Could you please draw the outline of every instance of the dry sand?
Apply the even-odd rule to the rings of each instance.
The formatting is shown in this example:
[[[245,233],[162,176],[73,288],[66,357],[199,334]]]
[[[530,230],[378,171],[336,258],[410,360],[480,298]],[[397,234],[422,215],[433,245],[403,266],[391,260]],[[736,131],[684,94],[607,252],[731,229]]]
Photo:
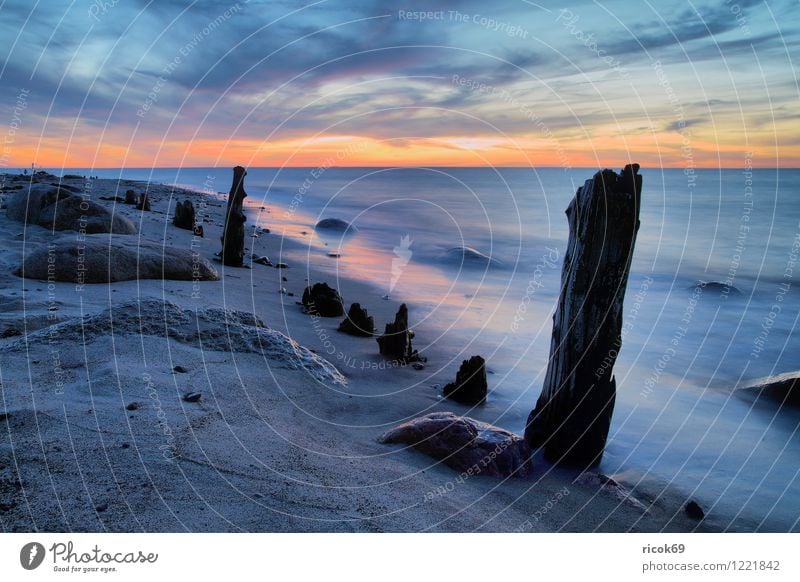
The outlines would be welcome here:
[[[249,269],[227,268],[214,262],[222,278],[217,282],[143,280],[83,286],[21,279],[11,274],[26,253],[52,239],[49,230],[12,221],[0,212],[0,359],[0,521],[3,531],[488,531],[713,531],[728,520],[712,514],[699,524],[682,511],[683,497],[677,492],[634,490],[635,501],[594,479],[555,469],[537,457],[534,478],[504,480],[480,476],[461,479],[455,471],[413,450],[379,444],[376,439],[389,427],[427,412],[448,410],[491,422],[492,407],[474,409],[441,399],[431,384],[450,381],[456,370],[450,365],[436,378],[408,367],[385,366],[374,339],[353,337],[335,332],[341,318],[313,319],[295,305],[308,281],[327,281],[340,289],[347,304],[357,301],[368,307],[379,329],[393,317],[399,302],[382,300],[380,291],[358,281],[321,274],[318,265],[324,255],[302,263],[285,258],[307,251],[301,240],[274,232],[247,240],[248,252],[291,263],[285,270],[255,264]],[[182,248],[194,248],[211,260],[219,250],[224,203],[190,191],[151,184],[152,213],[97,198],[144,187],[142,183],[91,180],[91,198],[134,220],[141,234],[127,237],[136,246],[138,236]],[[344,379],[317,357],[277,335],[271,352],[246,351],[242,338],[232,337],[228,349],[169,338],[159,306],[166,300],[171,311],[223,308],[252,314],[337,366]],[[171,225],[176,200],[193,199],[206,232],[203,239]],[[79,324],[78,318],[96,316],[112,307],[119,318],[112,334]],[[429,366],[448,360],[447,345],[428,350]],[[200,402],[188,403],[180,397],[191,390],[202,393]],[[209,312],[224,327],[225,314]],[[436,331],[416,328],[418,337]]]

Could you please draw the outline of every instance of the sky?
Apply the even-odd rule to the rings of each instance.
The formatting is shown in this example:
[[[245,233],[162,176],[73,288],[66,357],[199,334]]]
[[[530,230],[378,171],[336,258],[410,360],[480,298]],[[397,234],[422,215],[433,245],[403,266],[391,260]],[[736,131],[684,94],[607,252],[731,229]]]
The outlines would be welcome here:
[[[35,165],[47,168],[229,166],[519,166],[616,167],[632,161],[651,167],[800,167],[800,93],[796,68],[800,60],[800,5],[797,0],[541,1],[514,0],[381,2],[224,0],[190,1],[158,0],[0,1],[0,171]]]

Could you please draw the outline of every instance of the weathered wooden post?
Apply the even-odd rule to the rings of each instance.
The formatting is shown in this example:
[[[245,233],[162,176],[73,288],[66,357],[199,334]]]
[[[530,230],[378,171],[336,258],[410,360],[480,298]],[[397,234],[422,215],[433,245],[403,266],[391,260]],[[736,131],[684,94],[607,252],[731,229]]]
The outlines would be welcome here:
[[[229,195],[225,222],[222,239],[222,260],[225,265],[239,267],[243,267],[244,251],[244,241],[245,233],[244,224],[246,220],[243,210],[243,200],[247,196],[243,186],[244,178],[247,173],[244,167],[238,166],[233,169],[233,182]]]
[[[610,169],[598,172],[579,189],[566,211],[569,222],[570,234],[562,272],[560,299],[554,318],[548,367],[541,395],[527,422],[525,438],[532,447],[543,447],[547,459],[554,463],[586,468],[600,462],[607,438],[615,401],[616,383],[611,371],[621,344],[623,302],[638,228],[642,179],[638,174],[639,164],[626,165],[620,175]]]

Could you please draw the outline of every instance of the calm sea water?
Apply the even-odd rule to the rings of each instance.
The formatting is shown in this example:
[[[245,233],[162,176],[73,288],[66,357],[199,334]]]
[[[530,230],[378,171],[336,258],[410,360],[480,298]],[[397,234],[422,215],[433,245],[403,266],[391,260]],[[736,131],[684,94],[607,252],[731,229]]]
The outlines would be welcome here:
[[[700,170],[688,178],[682,170],[644,169],[641,224],[625,307],[626,334],[616,367],[618,399],[603,471],[625,477],[672,484],[697,497],[705,507],[760,522],[762,529],[800,530],[800,414],[765,404],[753,405],[732,394],[735,388],[759,377],[800,369],[800,265],[793,265],[800,242],[800,170]],[[304,251],[290,259],[311,262],[331,272],[372,282],[377,290],[374,298],[358,298],[368,306],[385,294],[415,304],[410,320],[417,332],[416,348],[450,346],[454,362],[478,353],[489,361],[493,422],[519,432],[539,392],[547,363],[552,313],[558,297],[561,262],[568,234],[564,211],[576,189],[594,171],[586,169],[471,169],[331,168],[326,170],[253,168],[246,181],[252,221],[307,243]],[[228,192],[231,169],[76,170],[88,174],[177,184],[205,191]],[[312,228],[320,218],[338,217],[356,226],[355,234],[319,236]],[[740,293],[693,289],[698,280],[731,282]],[[338,261],[325,256],[333,249],[343,254]],[[451,250],[468,246],[475,254]]]

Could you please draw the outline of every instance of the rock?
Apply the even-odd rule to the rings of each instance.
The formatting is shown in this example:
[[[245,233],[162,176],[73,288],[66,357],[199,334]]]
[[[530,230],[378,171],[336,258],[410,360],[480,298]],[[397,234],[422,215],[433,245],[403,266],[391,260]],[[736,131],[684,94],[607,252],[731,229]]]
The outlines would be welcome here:
[[[14,192],[8,199],[6,213],[10,219],[29,224],[36,224],[54,230],[82,230],[89,233],[112,232],[118,234],[136,234],[136,227],[132,222],[118,213],[113,214],[102,205],[64,189],[46,184],[33,184],[28,188]]]
[[[188,373],[188,369],[183,366],[179,365],[176,365],[173,369],[174,372],[179,373]]]
[[[757,380],[746,386],[739,388],[736,392],[737,396],[745,398],[752,401],[758,400],[760,402],[771,401],[779,405],[796,407],[800,406],[800,371],[782,374]]]
[[[196,225],[193,229],[193,234],[196,236],[200,237],[204,237],[204,229],[203,225]]]
[[[183,396],[183,400],[186,402],[193,403],[200,401],[201,397],[202,397],[201,393],[197,392],[189,392]]]
[[[647,511],[647,507],[638,499],[625,487],[612,478],[604,474],[590,471],[582,473],[574,480],[574,484],[588,486],[597,488],[602,492],[607,493],[611,495],[621,502],[642,511]]]
[[[723,282],[715,281],[708,281],[698,280],[688,289],[692,290],[699,289],[706,291],[717,293],[721,295],[740,295],[743,293],[739,289],[731,285],[729,285]]]
[[[111,308],[99,313],[75,317],[29,333],[23,338],[8,340],[0,346],[1,353],[26,354],[31,347],[57,345],[61,342],[73,342],[77,337],[87,344],[111,336],[130,336],[138,338],[163,337],[206,351],[217,351],[227,353],[253,353],[269,360],[269,366],[303,371],[309,378],[326,386],[345,386],[347,381],[332,363],[314,354],[291,338],[267,326],[251,313],[218,308],[188,309],[162,299],[143,296],[134,300],[113,304]]]
[[[173,219],[173,224],[178,228],[195,231],[195,209],[192,202],[188,199],[183,202],[177,202]]]
[[[342,254],[334,252],[329,252],[327,255],[328,257],[333,258],[340,258]]]
[[[687,515],[693,519],[698,520],[704,519],[705,515],[704,511],[696,501],[691,500],[685,505],[684,510]]]
[[[137,197],[135,191],[128,189],[126,193],[124,201],[125,204],[134,205],[138,204]]]
[[[289,268],[288,264],[280,262],[279,263],[275,263],[273,266],[277,269],[285,269]]]
[[[24,258],[23,265],[15,270],[15,275],[33,279],[63,281],[78,283],[106,283],[129,280],[148,279],[215,281],[219,279],[219,275],[210,262],[189,249],[179,249],[144,239],[131,239],[109,235],[87,235],[84,241],[76,241],[74,236],[63,237],[52,242],[52,249],[42,245]]]
[[[256,263],[268,266],[273,266],[273,264],[270,259],[266,256],[259,256],[261,257],[253,258],[253,262]]]
[[[140,403],[136,402],[131,402],[126,406],[126,410],[130,411],[134,411],[139,409],[140,407]]]
[[[420,359],[417,353],[412,346],[413,332],[408,329],[408,312],[406,304],[402,304],[398,310],[394,322],[385,325],[385,331],[383,335],[377,338],[380,353],[385,356],[403,362],[407,362],[416,361]]]
[[[125,199],[123,197],[117,196],[99,196],[98,199],[100,200],[116,202],[123,203]]]
[[[425,365],[419,362],[415,362],[412,364],[412,368],[418,371],[425,369]]]
[[[39,216],[39,224],[46,228],[58,231],[67,230],[81,230],[89,234],[103,233],[126,234],[133,234],[137,232],[135,225],[127,218],[119,213],[113,213],[97,203],[85,200],[79,196],[70,196],[44,208]]]
[[[226,266],[243,267],[245,230],[244,225],[246,217],[243,211],[243,201],[247,195],[244,189],[244,179],[247,173],[244,167],[236,166],[233,170],[233,181],[229,194],[222,238],[222,260]]]
[[[148,193],[145,191],[140,195],[139,200],[136,206],[137,210],[147,211],[151,211],[150,199]]]
[[[342,321],[338,328],[338,331],[356,336],[365,337],[369,337],[373,336],[375,327],[373,317],[369,316],[367,310],[361,307],[359,303],[353,303],[350,307],[346,319]]]
[[[57,183],[51,183],[50,185],[58,188],[62,188],[67,190],[73,193],[81,193],[83,190],[79,187],[66,184],[62,182]]]
[[[474,471],[469,475],[479,475],[497,477],[526,477],[532,473],[531,450],[523,438],[505,430],[467,417],[456,416],[453,412],[435,412],[412,420],[389,431],[380,437],[380,442],[388,444],[397,443],[407,444],[419,451],[440,460],[446,465],[458,471]]]
[[[486,266],[498,267],[502,267],[502,262],[471,247],[465,246],[460,246],[447,249],[446,256],[448,262],[460,267],[488,267]]]
[[[358,229],[346,221],[336,218],[327,218],[319,221],[315,226],[316,229],[355,233]]]
[[[95,507],[95,509],[98,513],[107,511],[108,507],[108,503],[101,503]]]
[[[481,404],[485,402],[487,396],[488,388],[485,364],[485,360],[480,356],[473,356],[468,360],[464,360],[460,368],[457,373],[455,382],[447,384],[443,390],[443,395],[458,402],[471,405]]]
[[[343,299],[337,290],[331,287],[326,283],[317,283],[312,286],[306,287],[302,299],[302,303],[309,313],[319,315],[323,317],[337,317],[344,314]]]

